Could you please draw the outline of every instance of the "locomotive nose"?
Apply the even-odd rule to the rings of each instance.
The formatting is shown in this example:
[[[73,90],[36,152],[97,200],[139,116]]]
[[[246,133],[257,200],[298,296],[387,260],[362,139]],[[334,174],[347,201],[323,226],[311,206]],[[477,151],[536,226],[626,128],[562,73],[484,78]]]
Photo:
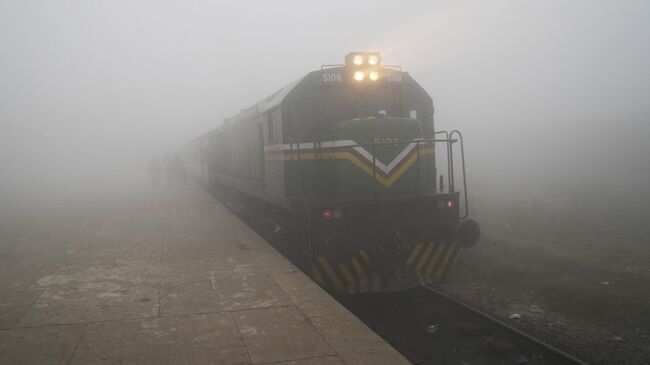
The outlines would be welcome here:
[[[455,234],[456,240],[461,246],[465,248],[469,248],[475,245],[478,241],[480,237],[480,227],[477,221],[471,218],[467,218],[459,222],[456,228],[456,232]]]

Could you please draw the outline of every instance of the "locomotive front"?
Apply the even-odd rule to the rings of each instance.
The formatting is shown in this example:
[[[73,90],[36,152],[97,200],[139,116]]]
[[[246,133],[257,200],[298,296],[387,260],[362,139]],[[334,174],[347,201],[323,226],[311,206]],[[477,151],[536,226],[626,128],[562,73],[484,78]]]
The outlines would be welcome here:
[[[433,103],[426,91],[407,73],[397,67],[383,66],[380,53],[354,52],[347,55],[345,65],[326,66],[306,76],[285,95],[282,105],[282,143],[264,145],[268,169],[280,165],[285,177],[284,190],[296,219],[293,244],[308,258],[308,271],[317,282],[336,291],[350,293],[371,291],[396,290],[441,280],[457,258],[461,247],[471,247],[479,238],[479,226],[474,220],[466,219],[468,207],[462,150],[462,137],[458,131],[434,131]],[[455,182],[454,160],[462,161],[463,197]],[[442,169],[438,170],[436,163],[436,152],[442,155]],[[453,153],[455,149],[462,153],[454,159]]]

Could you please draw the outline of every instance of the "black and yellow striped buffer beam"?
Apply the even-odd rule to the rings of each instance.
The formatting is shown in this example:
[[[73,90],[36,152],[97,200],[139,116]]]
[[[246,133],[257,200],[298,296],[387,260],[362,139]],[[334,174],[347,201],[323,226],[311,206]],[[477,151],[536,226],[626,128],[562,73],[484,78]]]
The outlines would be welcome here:
[[[372,264],[371,255],[368,250],[360,249],[349,261],[336,263],[321,255],[315,257],[311,265],[311,277],[320,285],[336,292],[349,294],[358,293],[383,291],[387,290]],[[402,290],[421,285],[442,281],[447,273],[458,258],[460,249],[459,245],[453,242],[431,243],[419,243],[412,245],[402,267],[396,268],[395,272],[401,276],[405,276],[407,280],[401,280],[399,288],[391,287],[391,290]]]

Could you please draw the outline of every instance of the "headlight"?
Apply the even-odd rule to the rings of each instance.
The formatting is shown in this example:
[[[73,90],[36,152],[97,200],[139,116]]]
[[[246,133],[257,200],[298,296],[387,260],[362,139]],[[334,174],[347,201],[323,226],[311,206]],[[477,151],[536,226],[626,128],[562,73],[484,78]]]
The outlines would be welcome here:
[[[364,60],[364,59],[362,55],[355,55],[352,60],[353,60],[353,63],[358,66],[363,64]]]
[[[365,73],[362,71],[356,71],[355,73],[354,71],[354,76],[353,76],[356,81],[363,81],[365,77]]]
[[[379,78],[379,73],[375,71],[371,71],[369,74],[369,79],[372,81],[377,81]]]
[[[368,61],[367,61],[369,65],[374,66],[378,65],[380,60],[379,61],[379,57],[375,55],[371,55],[370,57],[369,55]]]

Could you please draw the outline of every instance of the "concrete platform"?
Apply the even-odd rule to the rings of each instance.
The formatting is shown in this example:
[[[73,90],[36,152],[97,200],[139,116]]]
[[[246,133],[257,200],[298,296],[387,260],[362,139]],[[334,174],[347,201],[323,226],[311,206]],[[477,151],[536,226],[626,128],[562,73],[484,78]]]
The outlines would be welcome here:
[[[113,198],[90,204],[64,206],[14,236],[0,232],[0,364],[365,364],[409,364],[404,358],[210,196],[197,188],[180,191],[157,192],[125,199]]]

